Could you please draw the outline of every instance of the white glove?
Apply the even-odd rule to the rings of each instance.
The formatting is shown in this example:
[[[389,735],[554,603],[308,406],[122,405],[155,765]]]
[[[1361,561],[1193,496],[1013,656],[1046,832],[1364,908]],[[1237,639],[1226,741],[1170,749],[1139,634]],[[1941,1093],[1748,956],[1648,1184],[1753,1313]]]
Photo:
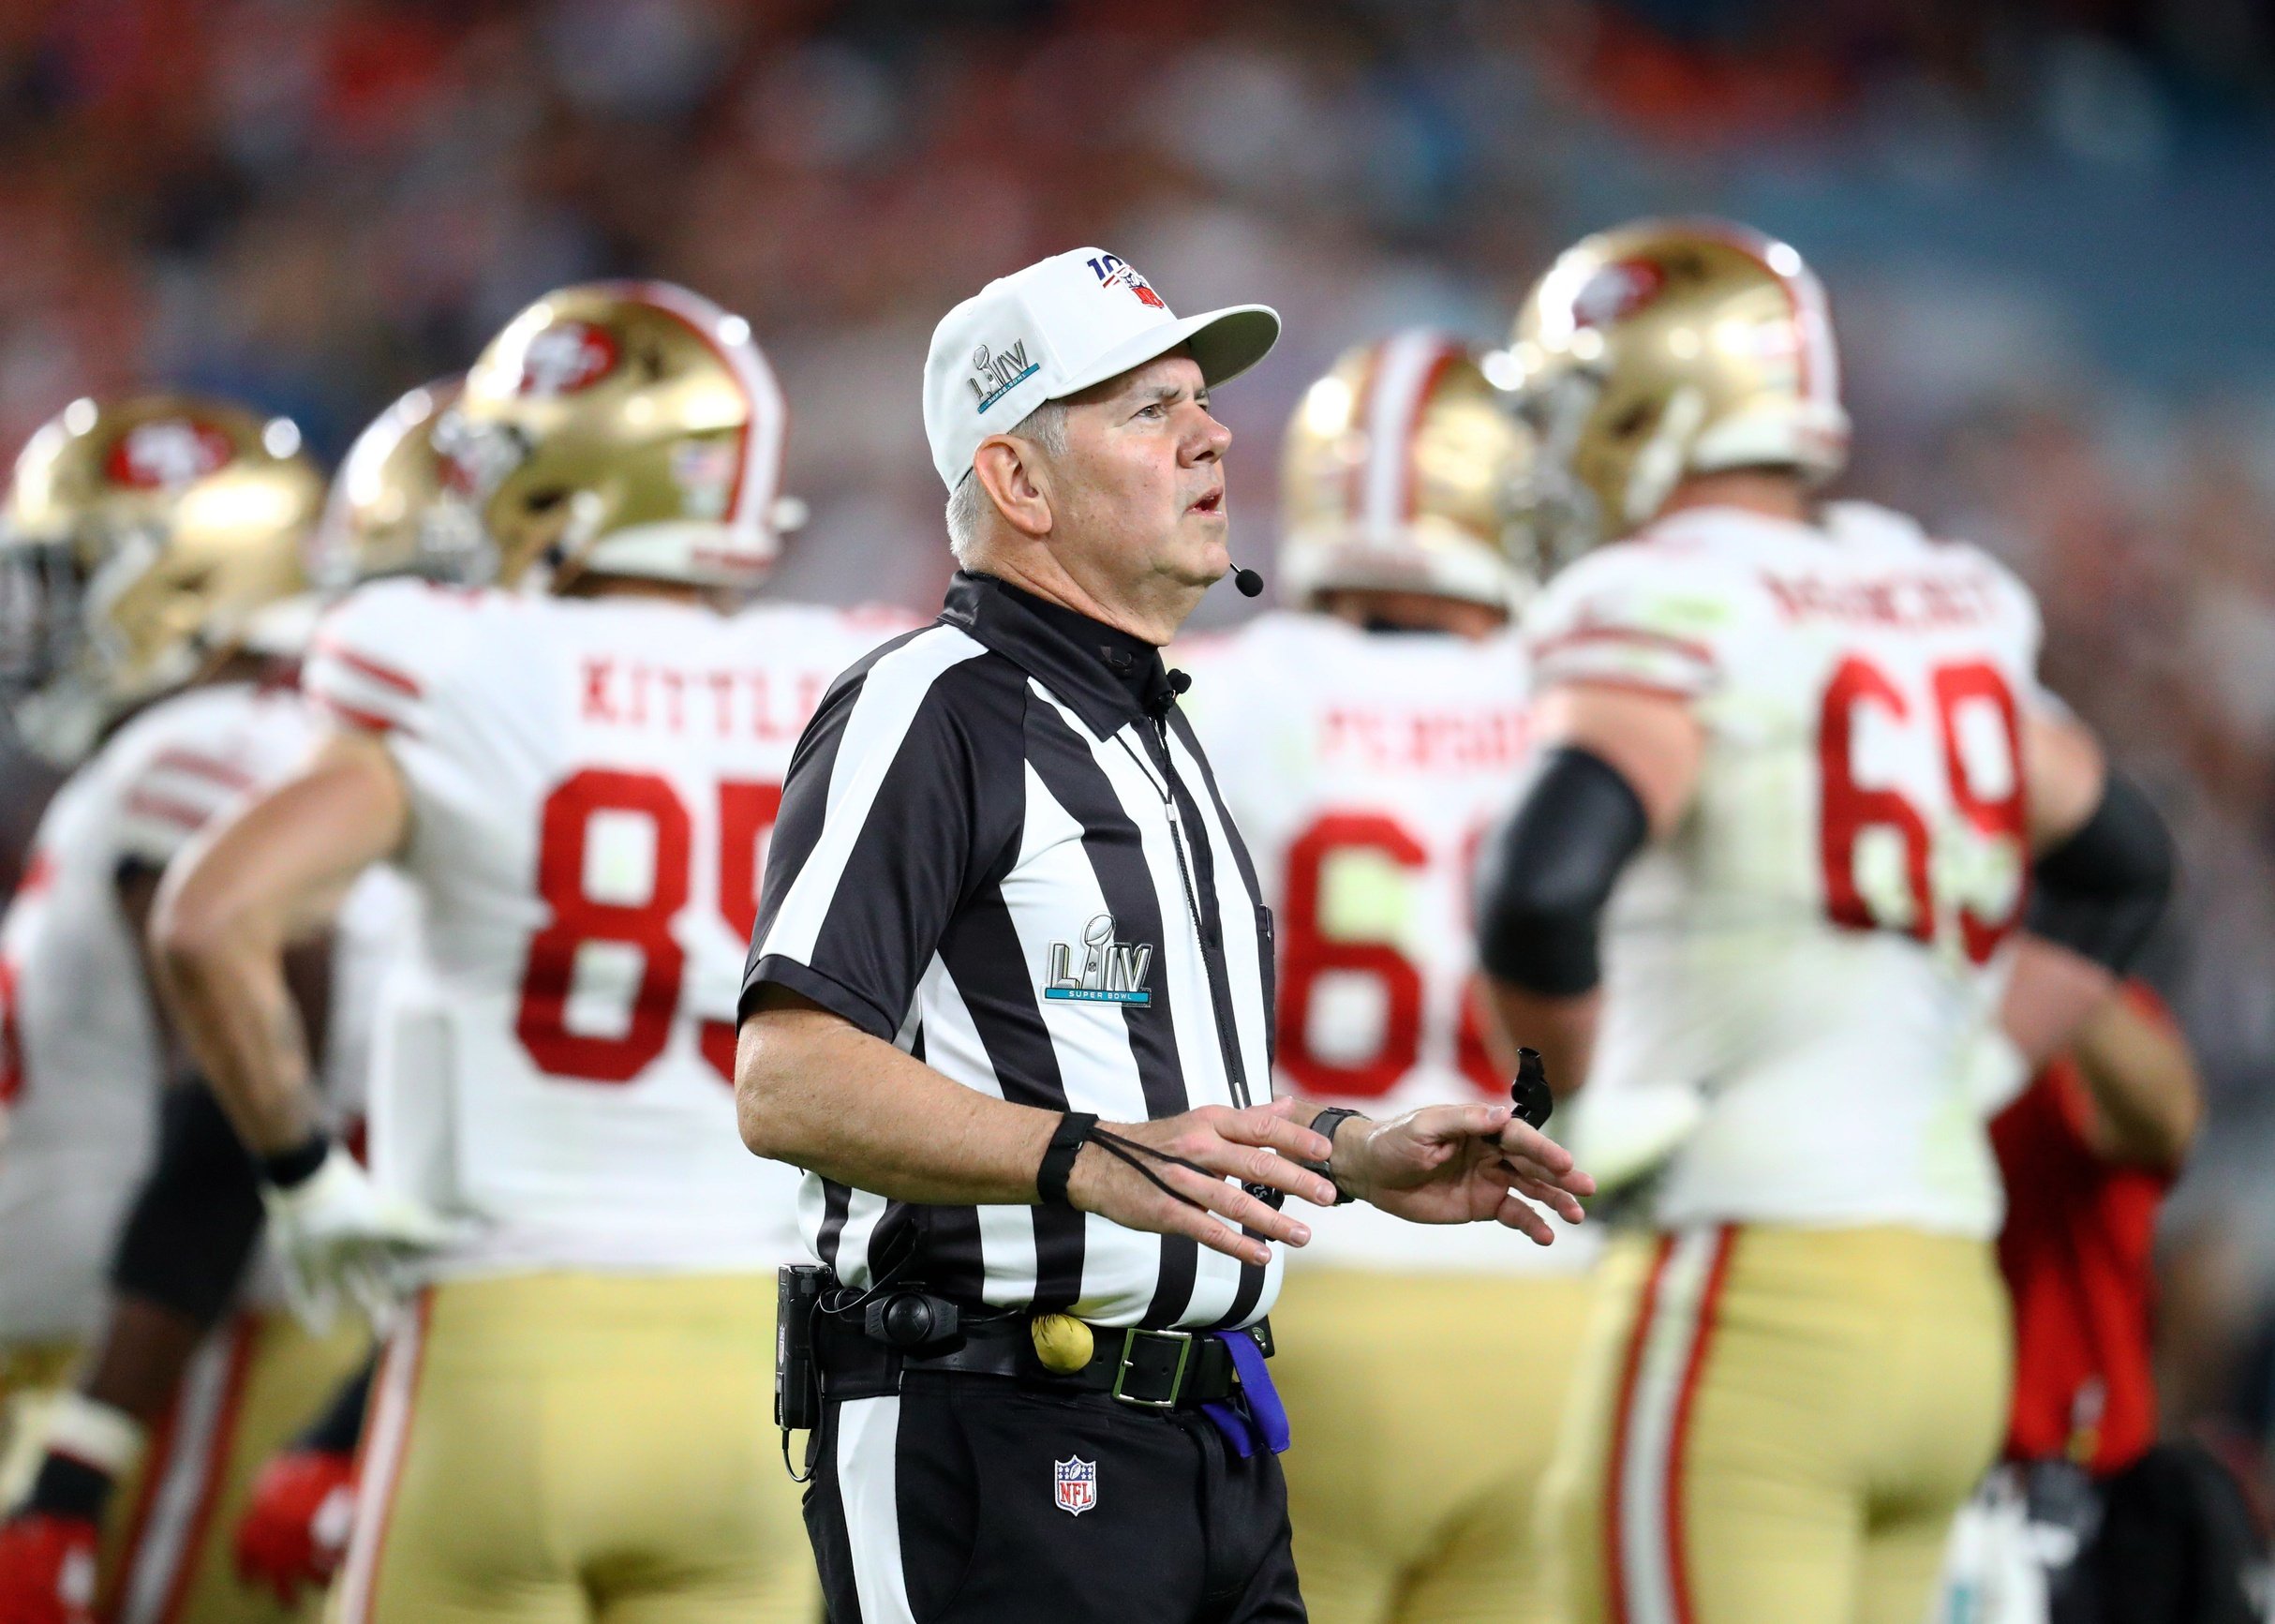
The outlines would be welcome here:
[[[281,1264],[288,1304],[307,1326],[320,1333],[329,1328],[344,1301],[354,1304],[376,1321],[387,1314],[408,1287],[409,1266],[422,1255],[451,1243],[456,1228],[415,1201],[379,1190],[351,1156],[333,1145],[314,1173],[288,1189],[263,1184],[262,1195],[270,1238]]]
[[[1697,1125],[1706,1110],[1702,1091],[1692,1084],[1652,1082],[1611,1088],[1593,1082],[1558,1109],[1569,1111],[1558,1138],[1597,1181],[1599,1196],[1620,1190],[1656,1172]]]
[[[2049,1617],[2047,1569],[2039,1531],[2031,1524],[2021,1479],[2011,1468],[1996,1468],[1955,1518],[1947,1542],[1941,1576],[1929,1624],[2045,1624]]]

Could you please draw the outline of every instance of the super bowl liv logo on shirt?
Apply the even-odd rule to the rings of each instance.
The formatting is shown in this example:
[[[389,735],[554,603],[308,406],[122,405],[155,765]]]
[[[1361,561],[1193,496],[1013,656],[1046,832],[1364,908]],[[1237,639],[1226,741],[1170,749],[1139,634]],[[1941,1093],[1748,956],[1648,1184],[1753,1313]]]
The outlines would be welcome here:
[[[1094,916],[1083,931],[1084,954],[1079,974],[1075,973],[1073,947],[1063,942],[1049,945],[1049,973],[1044,995],[1052,1000],[1149,1006],[1152,999],[1145,984],[1154,950],[1151,945],[1120,943],[1114,939],[1114,921],[1110,914]]]
[[[966,380],[975,398],[975,411],[983,413],[1013,388],[1039,370],[1039,364],[1028,362],[1023,340],[997,353],[991,353],[989,346],[982,344],[974,353],[972,360],[974,376]]]

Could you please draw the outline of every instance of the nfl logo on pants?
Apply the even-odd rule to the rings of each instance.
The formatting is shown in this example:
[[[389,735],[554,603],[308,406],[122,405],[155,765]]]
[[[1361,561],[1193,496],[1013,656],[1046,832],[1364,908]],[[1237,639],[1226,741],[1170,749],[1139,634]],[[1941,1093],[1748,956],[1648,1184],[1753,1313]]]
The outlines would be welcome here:
[[[1070,1514],[1078,1515],[1094,1507],[1097,1500],[1097,1468],[1095,1463],[1074,1457],[1054,1462],[1054,1496],[1057,1506]]]

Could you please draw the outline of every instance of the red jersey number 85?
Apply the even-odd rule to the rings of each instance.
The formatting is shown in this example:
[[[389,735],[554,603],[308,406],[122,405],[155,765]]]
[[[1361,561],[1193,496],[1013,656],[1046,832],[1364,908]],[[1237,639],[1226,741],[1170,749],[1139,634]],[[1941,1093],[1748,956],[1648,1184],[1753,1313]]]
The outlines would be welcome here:
[[[629,1082],[665,1050],[678,1011],[686,956],[672,929],[691,895],[693,820],[673,785],[656,774],[587,767],[564,781],[543,806],[537,888],[553,916],[530,941],[515,1030],[524,1049],[542,1070],[554,1077],[610,1084]],[[779,814],[782,790],[777,783],[723,782],[717,786],[717,896],[720,914],[730,931],[747,942],[754,927],[758,903],[759,843]],[[641,977],[621,1032],[610,1035],[571,1030],[566,1018],[580,949],[587,942],[636,947],[641,957]],[[587,853],[595,818],[606,812],[644,819],[651,827],[653,858],[648,896],[637,902],[595,899],[586,890]],[[731,1021],[705,1019],[698,1037],[702,1052],[722,1078],[732,1081],[736,1030]]]

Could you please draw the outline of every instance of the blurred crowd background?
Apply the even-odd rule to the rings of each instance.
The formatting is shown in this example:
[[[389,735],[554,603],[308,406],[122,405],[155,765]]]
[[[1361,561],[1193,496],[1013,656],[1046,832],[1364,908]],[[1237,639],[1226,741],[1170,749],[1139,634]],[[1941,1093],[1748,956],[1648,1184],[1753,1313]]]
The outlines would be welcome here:
[[[1832,288],[1861,451],[1845,485],[1998,549],[2043,595],[2049,679],[2158,793],[2186,857],[2183,901],[2152,964],[2199,1049],[2216,1109],[2164,1237],[2173,1419],[2263,1440],[2275,1427],[2275,10],[2258,0],[11,0],[0,8],[0,454],[74,395],[171,380],[291,412],[328,456],[401,389],[461,366],[506,316],[549,285],[626,272],[680,279],[751,318],[793,403],[790,485],[814,511],[779,578],[789,595],[931,605],[949,568],[917,410],[920,360],[936,317],[985,280],[1048,252],[1095,241],[1131,259],[1181,307],[1262,298],[1287,317],[1287,343],[1220,402],[1238,437],[1232,499],[1250,562],[1271,551],[1273,442],[1299,389],[1345,345],[1419,320],[1498,341],[1524,285],[1574,235],[1644,211],[1726,212],[1793,241]]]

